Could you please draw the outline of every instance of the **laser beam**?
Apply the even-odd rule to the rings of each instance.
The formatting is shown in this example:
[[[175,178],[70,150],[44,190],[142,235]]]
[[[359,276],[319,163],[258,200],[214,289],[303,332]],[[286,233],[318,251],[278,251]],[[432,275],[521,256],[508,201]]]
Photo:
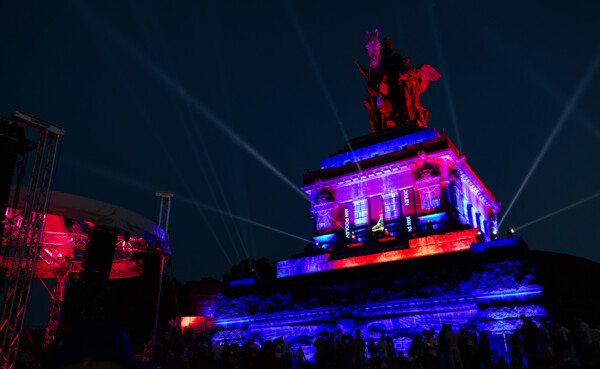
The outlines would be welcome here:
[[[235,132],[207,107],[196,99],[177,81],[169,76],[160,68],[152,63],[148,62],[147,66],[164,85],[177,93],[180,97],[205,116],[205,118],[235,143],[241,147],[259,162],[305,199],[310,201],[307,195],[294,184],[280,171],[255,149]]]
[[[310,240],[293,234],[265,224],[255,221],[245,217],[228,212],[224,211],[221,209],[202,203],[192,199],[187,198],[184,196],[180,196],[174,199],[181,200],[187,203],[209,211],[225,215],[238,220],[266,229],[309,243],[313,242]]]
[[[542,221],[546,219],[561,213],[575,207],[591,201],[600,196],[600,192],[596,193],[583,199],[557,210],[547,214],[541,217],[524,224],[513,229],[516,231],[524,228]]]
[[[514,204],[532,175],[543,158],[551,145],[554,141],[558,133],[575,107],[580,97],[591,80],[593,75],[596,71],[600,60],[600,52],[599,52],[588,68],[584,76],[580,82],[571,98],[566,105],[562,113],[556,123],[524,179],[506,211],[499,223],[499,229],[503,222],[510,212]]]
[[[430,24],[434,38],[435,50],[440,62],[441,69],[444,80],[443,84],[450,112],[451,121],[456,135],[458,151],[463,153],[461,137],[460,135],[456,113],[455,105],[453,101],[449,79],[442,47],[437,26],[435,22],[431,1],[427,1],[427,5],[430,22]]]
[[[82,161],[70,159],[71,158],[63,158],[66,162],[66,163],[87,171],[93,174],[98,175],[147,192],[155,193],[158,187],[144,182],[138,181],[126,176],[107,169],[94,168],[89,164]],[[308,239],[307,239],[248,218],[228,212],[213,206],[208,205],[185,196],[179,196],[179,195],[174,198],[175,201],[182,201],[188,204],[213,212],[225,215],[238,220],[269,230],[303,241],[310,243],[313,241]]]
[[[548,78],[548,76],[541,73],[539,68],[530,60],[526,58],[510,43],[503,39],[501,35],[489,33],[489,28],[480,21],[480,16],[465,8],[462,21],[466,21],[475,22],[481,31],[488,31],[488,35],[481,35],[485,39],[493,38],[493,42],[488,42],[487,45],[495,47],[498,53],[498,57],[505,59],[512,64],[511,70],[521,74],[521,78],[526,78],[537,84],[541,92],[547,95],[557,103],[561,103],[568,98],[551,82],[557,80],[554,78]],[[600,141],[600,129],[596,126],[596,122],[589,117],[580,109],[576,109],[573,113],[574,118],[589,131],[594,136],[597,141]]]
[[[140,52],[138,48],[121,33],[107,22],[102,22],[84,6],[80,6],[88,21],[91,21],[103,27],[91,27],[93,32],[100,28],[105,32],[129,55],[148,68],[153,76],[166,87],[177,94],[182,100],[187,102],[195,109],[207,118],[208,122],[218,129],[227,137],[243,149],[306,200],[310,201],[307,195],[302,191],[279,170],[240,136],[235,132],[221,119],[206,106],[197,99],[192,96],[180,83],[169,75],[160,67]]]
[[[292,20],[301,42],[317,78],[317,80],[332,112],[337,123],[341,131],[345,141],[348,145],[348,147],[353,156],[356,165],[359,171],[363,171],[356,158],[348,136],[336,107],[321,72],[303,31],[298,21],[297,17],[288,1],[285,1],[285,5]]]

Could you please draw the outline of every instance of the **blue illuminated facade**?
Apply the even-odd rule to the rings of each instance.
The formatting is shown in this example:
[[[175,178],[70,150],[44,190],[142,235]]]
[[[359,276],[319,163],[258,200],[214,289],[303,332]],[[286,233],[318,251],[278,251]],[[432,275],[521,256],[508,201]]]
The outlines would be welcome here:
[[[391,129],[348,142],[345,149],[321,161],[321,169],[305,174],[302,189],[311,200],[311,212],[314,220],[313,240],[302,255],[277,262],[277,279],[270,285],[235,286],[235,297],[227,296],[218,299],[214,320],[218,330],[213,338],[241,343],[252,337],[261,342],[282,337],[294,347],[302,346],[310,360],[314,351],[313,341],[323,330],[351,333],[360,328],[364,339],[391,336],[397,350],[406,351],[414,334],[432,328],[439,332],[444,324],[473,331],[487,331],[492,346],[498,354],[506,357],[506,339],[521,323],[519,316],[523,314],[535,321],[546,314],[541,299],[542,290],[527,259],[527,246],[521,238],[496,240],[497,220],[500,205],[471,169],[450,140],[433,129],[418,127],[409,132]]]
[[[410,146],[434,139],[439,135],[432,127],[421,131],[398,137],[382,142],[355,149],[355,150],[343,152],[321,160],[321,170],[331,168],[340,167],[375,157],[403,150]]]
[[[535,321],[546,315],[541,298],[542,288],[537,283],[531,266],[523,256],[526,252],[526,244],[518,238],[473,245],[473,250],[454,253],[450,259],[439,255],[434,262],[426,258],[390,263],[380,268],[366,267],[354,269],[351,274],[335,275],[339,271],[327,272],[309,279],[302,277],[293,284],[293,279],[279,279],[279,292],[265,295],[258,290],[236,298],[222,298],[218,303],[215,322],[219,329],[215,339],[242,342],[253,336],[259,342],[282,337],[296,348],[299,344],[309,356],[313,353],[312,343],[320,332],[341,330],[345,333],[354,333],[355,329],[361,329],[364,339],[373,338],[377,340],[382,334],[392,337],[396,349],[406,351],[414,334],[426,329],[440,330],[442,324],[451,324],[455,329],[464,328],[474,331],[487,331],[493,348],[501,355],[505,355],[506,339],[521,323],[519,317],[522,313]],[[500,251],[501,257],[490,257],[490,251]]]

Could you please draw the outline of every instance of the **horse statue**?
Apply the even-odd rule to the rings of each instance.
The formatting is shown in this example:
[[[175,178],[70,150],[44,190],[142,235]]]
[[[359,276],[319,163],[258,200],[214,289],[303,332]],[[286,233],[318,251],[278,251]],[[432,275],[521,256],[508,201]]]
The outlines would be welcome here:
[[[422,127],[427,127],[427,122],[430,117],[430,113],[420,105],[419,95],[426,90],[429,82],[437,80],[442,76],[435,69],[428,64],[424,64],[417,68],[411,67],[409,59],[398,53],[394,53],[393,46],[390,38],[384,38],[383,54],[380,49],[379,32],[376,28],[373,33],[366,32],[366,46],[369,57],[369,68],[364,68],[355,60],[360,72],[367,78],[366,95],[364,103],[368,110],[372,131],[377,132],[400,124],[415,123]]]

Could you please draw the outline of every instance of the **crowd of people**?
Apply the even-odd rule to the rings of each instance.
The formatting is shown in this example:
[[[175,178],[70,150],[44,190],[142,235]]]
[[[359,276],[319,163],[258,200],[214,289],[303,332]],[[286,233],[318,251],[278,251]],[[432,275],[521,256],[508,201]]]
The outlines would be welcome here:
[[[591,327],[578,317],[570,330],[558,321],[541,320],[539,325],[522,315],[521,324],[508,338],[506,347],[500,352],[491,348],[487,332],[474,332],[461,328],[456,332],[449,324],[444,324],[438,333],[433,329],[423,329],[420,334],[414,334],[407,352],[397,350],[391,337],[382,335],[377,339],[368,338],[366,342],[361,331],[357,330],[352,334],[343,334],[341,330],[334,332],[321,331],[312,346],[313,358],[309,362],[302,346],[293,346],[282,338],[264,341],[259,345],[253,338],[242,344],[217,341],[213,344],[208,333],[196,334],[189,328],[182,330],[174,330],[164,337],[156,347],[156,363],[160,368],[253,369],[448,369],[587,369],[600,368],[600,327]]]

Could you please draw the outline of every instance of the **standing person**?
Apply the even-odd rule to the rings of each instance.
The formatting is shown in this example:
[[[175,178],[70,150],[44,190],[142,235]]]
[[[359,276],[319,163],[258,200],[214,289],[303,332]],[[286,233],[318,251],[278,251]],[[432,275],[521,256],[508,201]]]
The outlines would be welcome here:
[[[369,365],[372,366],[375,362],[377,357],[378,349],[377,351],[377,346],[375,343],[373,338],[370,338],[369,341],[368,349],[369,355]]]
[[[442,328],[438,334],[437,339],[438,349],[441,357],[442,367],[443,369],[447,369],[448,367],[447,356],[446,334],[448,330],[448,328],[447,324],[442,324]]]
[[[231,369],[229,365],[230,363],[229,357],[230,353],[230,347],[228,342],[226,340],[223,345],[222,356],[222,365],[224,369]]]
[[[553,350],[555,357],[555,359],[559,359],[562,355],[565,348],[569,350],[571,349],[572,341],[571,335],[569,329],[563,326],[561,322],[555,319],[552,329],[553,345]]]
[[[273,351],[273,368],[276,369],[281,369],[282,353],[282,349],[281,344],[283,340],[282,338],[277,338],[279,339],[274,340],[272,345]]]
[[[521,336],[520,328],[516,328],[512,335],[508,338],[508,343],[510,347],[511,362],[517,360],[515,361],[522,362],[523,360],[523,342]]]
[[[540,356],[545,363],[549,364],[554,355],[553,348],[553,344],[551,334],[551,327],[549,323],[546,318],[542,318],[540,322],[541,323],[538,332],[538,339],[540,352]]]
[[[303,369],[305,368],[306,358],[302,348],[302,346],[299,346],[297,351],[296,352],[296,361],[295,359],[297,369]]]
[[[365,363],[365,342],[361,335],[361,331],[360,329],[356,329],[355,334],[355,339],[354,339],[356,347],[357,352],[356,365],[357,369],[361,369],[364,367]]]
[[[445,335],[445,339],[447,354],[448,358],[447,359],[449,369],[464,369],[460,355],[459,346],[459,339],[458,334],[452,331],[452,326],[448,323],[447,330]]]
[[[264,340],[261,350],[261,354],[262,368],[265,369],[273,369],[274,355],[274,342],[270,340],[266,340],[265,342]]]
[[[356,369],[356,363],[358,355],[356,342],[355,341],[351,334],[347,334],[346,337],[346,342],[347,340],[346,346],[347,358],[346,367],[350,369]]]
[[[438,346],[437,341],[432,332],[427,330],[423,330],[424,339],[423,341],[425,349],[424,352],[424,356],[423,365],[427,368],[436,368],[439,362],[438,357]]]
[[[535,323],[522,314],[520,317],[523,323],[521,326],[521,333],[523,337],[523,347],[527,362],[527,367],[531,369],[535,368],[536,361],[538,354],[538,333],[539,329]]]
[[[462,329],[461,334],[460,333],[459,338],[463,346],[462,355],[461,359],[465,365],[466,368],[471,369],[479,369],[479,361],[476,354],[476,340],[472,333],[466,329]]]
[[[481,331],[479,340],[478,345],[478,355],[480,359],[480,362],[484,364],[485,369],[489,369],[491,361],[490,348],[490,342],[488,336],[488,331]]]
[[[221,341],[217,341],[215,345],[213,345],[212,350],[212,354],[213,364],[216,369],[221,369],[223,366],[223,351],[224,349],[220,342]]]
[[[333,332],[330,332],[329,337],[327,340],[327,352],[326,363],[327,367],[331,367],[335,365],[335,332],[331,331]]]
[[[590,329],[589,325],[578,316],[575,316],[576,326],[575,324],[576,335],[578,339],[581,353],[580,357],[586,355],[589,350],[592,340],[590,333]]]
[[[315,363],[318,369],[324,368],[326,359],[327,343],[326,337],[328,332],[322,331],[320,335],[316,338],[313,344],[316,350],[314,357],[315,359]]]
[[[387,343],[386,343],[384,335],[382,334],[378,343],[377,348],[378,356],[381,360],[382,361],[387,363],[388,358],[387,351]]]
[[[347,356],[346,351],[346,337],[339,328],[337,331],[337,335],[335,339],[335,345],[334,350],[335,358],[334,365],[336,369],[342,369],[345,367],[344,362]]]
[[[290,369],[291,365],[291,349],[290,344],[283,339],[283,337],[281,337],[281,341],[282,361],[282,369]]]
[[[249,359],[247,363],[248,369],[257,369],[259,364],[260,354],[260,346],[256,343],[254,338],[251,338],[249,344]]]
[[[385,338],[387,345],[387,351],[388,361],[390,365],[396,361],[397,356],[392,338],[390,336],[386,336]]]
[[[415,334],[411,343],[409,348],[408,353],[409,358],[420,359],[422,359],[424,349],[423,340],[422,336],[418,334]]]

